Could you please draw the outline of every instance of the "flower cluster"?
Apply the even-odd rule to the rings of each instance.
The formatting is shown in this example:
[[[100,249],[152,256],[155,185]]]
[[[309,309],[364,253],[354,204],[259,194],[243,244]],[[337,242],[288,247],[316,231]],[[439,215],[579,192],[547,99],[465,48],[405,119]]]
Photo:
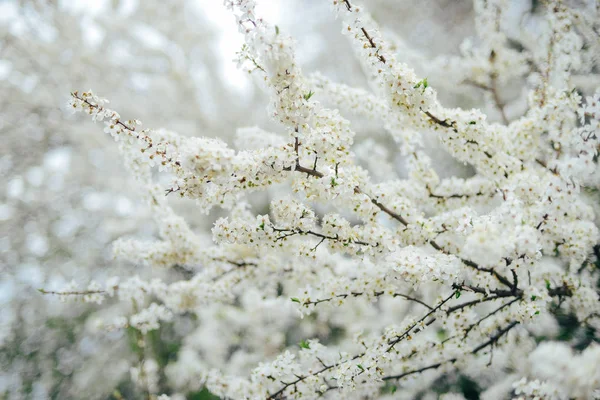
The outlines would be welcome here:
[[[295,56],[295,42],[279,28],[258,17],[254,0],[225,0],[245,41],[237,61],[258,77],[270,99],[268,111],[276,126],[273,133],[254,127],[237,129],[234,149],[220,138],[190,137],[163,130],[137,130],[139,120],[125,121],[93,92],[73,93],[69,106],[105,123],[105,131],[118,140],[126,165],[138,182],[159,231],[160,241],[120,240],[113,245],[117,257],[174,272],[166,278],[113,280],[79,289],[72,285],[54,294],[87,302],[127,304],[128,310],[101,327],[133,330],[142,344],[153,330],[168,331],[170,324],[180,326],[182,345],[163,373],[174,390],[191,392],[205,388],[221,398],[377,398],[401,390],[404,398],[423,397],[443,387],[448,399],[459,398],[457,378],[476,381],[489,398],[515,396],[522,399],[583,397],[600,386],[597,368],[600,321],[598,219],[600,90],[584,100],[570,78],[582,68],[582,42],[568,6],[549,0],[543,56],[517,47],[503,27],[505,1],[475,1],[477,41],[464,42],[461,54],[449,61],[453,79],[486,93],[483,101],[497,113],[491,120],[483,110],[443,106],[434,87],[401,60],[367,11],[350,0],[330,0],[373,90],[335,83],[319,73],[305,78]],[[210,235],[178,215],[165,192],[194,200],[198,210],[212,213]],[[161,392],[156,364],[145,354],[131,370],[132,380],[151,395]],[[531,83],[516,101],[528,104],[520,117],[508,113],[500,89],[525,78]],[[347,113],[383,127],[389,135],[370,138],[346,118]],[[439,165],[438,159],[470,165],[470,175]],[[153,168],[172,179],[172,185],[162,189]],[[443,156],[428,149],[435,140]],[[378,159],[397,155],[399,163]],[[342,110],[326,108],[327,101]]]

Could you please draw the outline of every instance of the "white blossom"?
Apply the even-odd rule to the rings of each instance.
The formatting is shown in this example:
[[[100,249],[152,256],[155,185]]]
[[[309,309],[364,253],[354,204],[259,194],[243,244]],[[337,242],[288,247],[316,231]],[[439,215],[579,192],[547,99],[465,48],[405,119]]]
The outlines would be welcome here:
[[[90,382],[101,381],[98,397],[129,395],[164,400],[199,396],[204,391],[226,399],[440,398],[448,400],[469,398],[465,384],[482,398],[554,399],[591,397],[600,387],[599,211],[599,149],[600,91],[594,83],[600,65],[596,54],[599,8],[551,0],[525,11],[527,1],[474,0],[474,37],[462,38],[455,52],[434,57],[376,22],[391,19],[381,10],[402,8],[402,2],[372,2],[373,12],[353,0],[328,0],[314,10],[285,3],[284,14],[297,25],[273,25],[261,16],[260,0],[224,0],[225,9],[243,44],[233,60],[249,76],[246,97],[231,72],[214,60],[206,61],[204,51],[226,45],[229,39],[217,40],[190,1],[110,5],[89,19],[91,37],[100,23],[99,44],[63,48],[56,68],[84,64],[72,79],[79,86],[106,63],[121,78],[113,80],[108,69],[95,90],[106,94],[117,81],[122,93],[114,105],[91,90],[72,92],[65,109],[87,116],[101,127],[95,136],[82,131],[63,140],[70,149],[65,159],[20,167],[26,152],[17,147],[0,158],[1,172],[18,165],[0,205],[0,218],[26,238],[15,245],[10,233],[0,240],[0,252],[10,247],[6,264],[18,264],[1,290],[10,292],[14,281],[28,294],[32,286],[69,304],[60,313],[48,310],[42,325],[28,312],[2,311],[0,343],[16,343],[15,321],[22,321],[26,338],[6,351],[9,372],[0,374],[0,397],[19,398],[6,381],[30,378],[19,369],[35,354],[43,354],[35,397],[48,397],[45,381],[57,379],[49,370],[68,376],[68,390],[53,382],[53,396],[71,397]],[[64,180],[73,158],[96,163],[100,147],[118,151],[123,167],[101,162],[85,185]],[[13,66],[26,67],[9,48],[9,61],[0,60],[0,87],[21,93],[39,73],[12,73]],[[39,42],[59,35],[79,40],[81,30],[70,31],[71,17],[43,24],[45,14],[33,6],[21,9],[43,30]],[[59,238],[96,229],[95,256],[84,257],[73,242],[67,246]],[[35,30],[24,23],[2,30],[25,51]],[[64,205],[36,198],[58,191],[81,191],[80,206]],[[23,135],[36,135],[28,113],[0,126],[11,125]],[[39,90],[19,96],[33,108],[52,105]],[[44,352],[36,337],[57,328],[67,337],[52,336],[52,351]],[[44,258],[52,258],[70,266],[61,274],[43,273]],[[53,218],[23,205],[37,201],[55,208]],[[319,43],[299,33],[296,40],[286,32],[314,28]],[[31,41],[37,64],[45,63],[44,46]],[[418,17],[412,37],[427,31],[428,18]],[[58,131],[80,124],[61,120],[43,130]],[[312,71],[322,53],[329,58],[321,73]],[[355,60],[336,58],[350,44]],[[414,12],[429,13],[432,5],[419,5]],[[344,45],[329,30],[342,30]],[[345,70],[361,71],[350,82]],[[333,14],[319,15],[328,2]],[[106,46],[105,61],[94,55]],[[103,190],[102,179],[117,181]],[[45,232],[57,232],[51,243]],[[95,378],[100,370],[109,378]]]

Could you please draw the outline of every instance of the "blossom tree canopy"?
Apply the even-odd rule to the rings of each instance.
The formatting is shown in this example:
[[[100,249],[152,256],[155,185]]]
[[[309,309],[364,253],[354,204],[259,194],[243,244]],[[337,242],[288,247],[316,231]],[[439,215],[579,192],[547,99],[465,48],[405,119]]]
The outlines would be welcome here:
[[[9,286],[21,284],[19,294],[8,296],[7,321],[0,334],[3,369],[0,386],[6,398],[225,399],[600,399],[600,134],[600,6],[597,2],[480,0],[451,3],[430,0],[412,3],[414,13],[442,24],[423,9],[432,3],[461,15],[460,4],[468,4],[471,29],[452,49],[419,47],[402,38],[403,28],[385,13],[401,6],[394,1],[316,0],[292,4],[281,24],[269,21],[257,0],[231,0],[202,7],[180,0],[173,2],[140,2],[130,10],[118,0],[90,19],[102,36],[95,48],[85,41],[74,12],[34,2],[20,6],[40,28],[6,27],[7,77],[1,81],[7,110],[0,127],[10,138],[2,160],[25,171],[8,182],[0,217],[25,234],[20,250],[4,250]],[[223,70],[229,67],[212,57],[218,29],[208,21],[217,7],[239,31],[240,45],[234,60],[245,75],[242,91]],[[38,126],[49,132],[64,129],[63,144],[45,153],[45,169],[16,156],[20,136]],[[18,277],[46,260],[66,265],[29,282]],[[42,63],[65,58],[42,91],[38,88]],[[68,331],[68,338],[33,339],[30,352],[17,336]],[[85,114],[97,125],[85,124],[51,106],[65,99],[72,88],[65,110]],[[112,249],[110,255],[92,257],[83,240]],[[318,55],[305,56],[309,23]],[[81,171],[76,177],[64,163],[77,156]],[[48,201],[63,190],[72,194],[67,204]],[[117,201],[117,216],[97,203]],[[5,239],[3,249],[17,248],[17,239]],[[38,222],[16,217],[41,212]],[[101,96],[114,91],[114,105]],[[55,212],[40,209],[46,200]],[[88,206],[77,198],[85,190]]]

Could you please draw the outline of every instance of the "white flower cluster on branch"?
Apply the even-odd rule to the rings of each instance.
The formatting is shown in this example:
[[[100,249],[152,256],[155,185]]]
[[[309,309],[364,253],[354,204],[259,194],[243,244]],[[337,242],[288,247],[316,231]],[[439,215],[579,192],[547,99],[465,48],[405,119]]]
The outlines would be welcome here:
[[[224,399],[383,398],[401,393],[399,398],[421,397],[445,379],[463,375],[478,383],[490,398],[589,398],[600,386],[600,334],[598,192],[600,188],[600,89],[583,100],[571,78],[584,68],[583,43],[575,13],[559,1],[548,1],[543,51],[519,50],[502,31],[504,0],[475,1],[477,42],[466,42],[461,55],[448,61],[452,77],[487,94],[484,100],[499,113],[499,122],[491,121],[482,110],[445,107],[427,78],[418,76],[395,52],[367,10],[350,0],[328,0],[369,80],[372,91],[335,82],[318,73],[305,78],[296,58],[294,40],[257,15],[254,0],[226,0],[245,42],[237,61],[258,77],[270,99],[268,111],[278,127],[273,134],[257,127],[238,129],[234,149],[218,138],[188,137],[164,130],[141,129],[139,120],[125,120],[93,92],[72,92],[69,107],[105,124],[105,131],[118,141],[126,166],[137,182],[159,230],[160,241],[120,240],[114,244],[115,255],[128,261],[186,271],[183,279],[146,281],[136,277],[42,292],[94,303],[123,302],[126,314],[98,324],[106,330],[133,329],[142,341],[150,333],[191,313],[199,323],[188,329],[177,354],[162,372],[151,357],[130,370],[135,385],[156,398],[162,373],[173,389],[185,393],[205,388]],[[212,226],[212,241],[193,229],[167,202],[176,194],[195,201],[200,212],[223,212]],[[397,148],[382,147],[373,140],[366,148],[375,151],[365,167],[354,155],[366,139],[356,132],[344,113],[381,124]],[[527,110],[517,118],[507,113],[499,88],[528,77]],[[443,175],[427,147],[434,137],[451,157],[472,167],[472,177]],[[559,321],[569,315],[587,336],[585,345],[558,341]],[[395,176],[390,164],[378,175],[378,154],[397,154],[404,159],[405,174]],[[251,205],[251,192],[268,192],[271,204],[257,212]],[[156,173],[170,176],[172,185],[160,187]],[[450,392],[443,398],[463,398]],[[327,101],[342,110],[326,108]]]

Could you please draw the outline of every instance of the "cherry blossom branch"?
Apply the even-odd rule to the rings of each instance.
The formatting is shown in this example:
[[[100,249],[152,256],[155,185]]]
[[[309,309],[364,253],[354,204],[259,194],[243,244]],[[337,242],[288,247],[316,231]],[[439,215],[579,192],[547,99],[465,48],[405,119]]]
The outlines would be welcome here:
[[[496,314],[506,308],[509,307],[516,302],[521,300],[521,297],[516,297],[510,301],[503,304],[499,307],[485,316],[481,318],[476,322],[468,327],[465,331],[464,335],[465,339],[471,331],[473,329],[479,325],[482,322],[488,318]]]
[[[429,119],[431,121],[443,127],[448,128],[452,128],[456,132],[458,132],[457,125],[456,121],[446,120],[442,120],[436,116],[429,110],[421,110]],[[384,56],[380,55],[379,52],[381,49],[374,41],[363,26],[360,29],[365,38],[368,42],[371,48],[375,49],[376,57],[384,64],[388,63]],[[345,4],[348,11],[352,12],[353,8],[349,0],[344,0],[344,4]],[[491,155],[486,152],[484,153],[491,159]],[[473,143],[477,144],[476,142]]]
[[[337,299],[335,298],[340,298],[344,299],[348,297],[357,297],[369,294],[366,292],[352,292],[350,293],[339,294],[329,298],[320,299],[313,301],[310,300],[302,302],[302,306],[316,305],[324,302],[328,302]],[[393,297],[400,297],[410,301],[412,301],[424,306],[432,311],[433,308],[421,300],[404,294],[398,293],[390,293],[389,294]],[[381,291],[375,291],[371,294],[375,297],[378,297],[387,294],[389,292]]]
[[[457,295],[455,290],[451,295],[447,297],[442,301],[434,308],[433,308],[423,317],[414,323],[409,326],[401,335],[399,335],[394,339],[388,342],[389,346],[386,352],[390,352],[394,347],[398,343],[409,336],[410,332],[418,325],[422,325],[423,327],[432,323],[435,319],[424,325],[425,320],[435,313],[449,301]]]
[[[103,290],[76,291],[49,291],[39,287],[38,292],[39,292],[45,295],[48,294],[52,295],[69,296],[82,296],[96,294],[107,294],[107,291]],[[116,286],[112,289],[118,289],[118,286]]]
[[[377,247],[378,243],[374,245],[366,242],[352,239],[348,238],[344,239],[339,237],[339,235],[334,236],[330,236],[320,233],[309,230],[302,230],[298,228],[288,228],[290,229],[272,227],[275,232],[285,233],[284,235],[279,237],[274,240],[283,240],[288,237],[296,235],[310,235],[322,239],[321,242],[324,240],[329,240],[337,242],[346,243],[350,244],[351,243],[366,246],[370,246]]]
[[[476,354],[487,347],[495,345],[498,341],[512,329],[520,323],[517,321],[511,321],[508,325],[501,329],[488,340],[474,348],[470,353],[472,354]],[[397,375],[388,376],[381,378],[385,381],[394,380],[399,380],[407,376],[423,372],[427,370],[435,369],[443,365],[448,363],[452,363],[456,362],[459,358],[453,358],[448,360],[429,365],[421,368],[402,373]]]
[[[311,376],[317,376],[325,372],[346,362],[355,360],[363,357],[366,353],[363,352],[355,356],[348,360],[341,361],[330,365],[326,365],[321,361],[323,368],[304,376],[298,376],[296,380],[291,382],[281,382],[285,385],[274,393],[268,396],[267,400],[275,399],[282,394],[290,387],[296,385]],[[434,308],[428,307],[431,310],[423,317],[418,321],[413,324],[398,338],[392,342],[390,348],[386,351],[389,352],[393,347],[393,346],[406,337],[413,328],[426,320],[430,316],[442,307],[446,303],[456,295],[456,292],[454,292],[441,302]]]
[[[363,192],[360,187],[356,186],[354,190],[356,194],[364,194],[368,196],[373,204],[379,208],[382,211],[405,226],[409,226],[409,222],[400,215],[394,212],[376,199]],[[489,273],[496,277],[501,283],[511,288],[511,284],[509,280],[498,273],[494,269],[480,267],[475,263],[469,260],[462,258],[460,258],[465,265],[483,272]],[[300,144],[297,136],[295,138],[294,149],[298,156],[297,158],[295,170],[299,171],[318,178],[323,178],[324,174],[318,171],[314,168],[312,169],[301,166],[299,159],[298,151]],[[433,248],[443,253],[448,255],[450,254],[433,240],[430,240],[429,243]]]
[[[360,187],[356,186],[354,190],[355,194],[364,194],[368,196],[373,204],[386,214],[399,222],[405,227],[409,225],[409,222],[400,215],[391,210],[376,199],[363,192]],[[472,261],[464,258],[460,258],[463,263],[467,266],[483,272],[491,274],[503,284],[509,287],[512,287],[511,282],[493,269],[481,267]],[[323,178],[324,174],[316,170],[304,167],[297,163],[295,171],[299,171],[318,178]],[[447,255],[451,254],[444,249],[432,239],[427,242],[435,249]]]
[[[481,344],[474,349],[471,353],[475,354],[487,347],[493,345],[498,342],[499,339],[506,334],[513,328],[520,323],[517,321],[512,321],[505,327],[501,329],[487,341]]]
[[[136,131],[135,125],[141,123],[136,120],[130,120],[125,123],[121,120],[120,115],[116,112],[103,107],[102,103],[107,101],[101,99],[89,92],[84,92],[80,95],[77,91],[71,93],[72,98],[76,100],[71,103],[73,108],[77,110],[78,106],[77,102],[87,109],[88,114],[93,115],[93,121],[106,119],[111,121],[106,123],[107,126],[104,130],[110,132],[115,139],[123,132],[132,138],[146,142],[146,147],[140,150],[144,153],[154,147],[154,152],[146,157],[152,160],[156,156],[162,160],[162,164],[172,166],[175,172],[180,172],[181,165],[179,161],[167,156],[166,151],[157,148],[162,147],[155,144],[150,136],[141,131],[141,132]],[[158,145],[168,145],[170,143],[159,143]]]
[[[468,302],[448,309],[446,314],[484,302],[512,296],[516,297],[497,308],[465,329],[463,336],[467,337],[472,329],[473,329],[486,319],[509,307],[518,301],[522,300],[523,291],[519,291],[517,296],[511,291],[504,291],[498,290],[496,296],[483,298],[473,302]],[[414,328],[418,326],[422,327],[413,333],[417,333],[437,320],[435,317],[426,322],[426,320],[443,307],[448,302],[457,295],[458,290],[455,290],[451,295],[445,298],[433,308],[430,306],[426,305],[430,310],[427,314],[412,324],[400,335],[388,343],[389,347],[386,352],[391,351],[396,344],[409,337]],[[486,341],[475,347],[470,351],[470,354],[476,354],[489,346],[493,346],[505,335],[519,323],[518,321],[512,321],[507,325],[500,329]],[[267,399],[273,399],[285,392],[286,389],[297,384],[310,376],[317,376],[350,360],[346,360],[330,365],[326,365],[321,361],[323,368],[306,376],[299,376],[297,380],[288,383],[284,383],[283,387]],[[388,376],[381,379],[385,380],[398,380],[404,377],[437,368],[446,363],[454,363],[459,358],[454,358],[413,370],[398,375]],[[570,289],[566,286],[562,287],[549,289],[549,293],[553,296],[558,295],[563,295],[570,293]],[[469,288],[478,293],[485,292],[485,289],[474,286],[469,286]],[[352,358],[350,361],[363,357],[366,353],[360,353]],[[333,298],[310,302],[315,304],[333,299]],[[356,295],[352,293],[348,295]]]
[[[318,359],[324,367],[316,371],[307,375],[303,375],[297,376],[297,379],[291,382],[281,382],[285,385],[277,391],[267,397],[267,400],[276,398],[284,393],[288,388],[296,385],[309,377],[319,375],[346,362],[355,360],[362,357],[367,353],[361,353],[348,360],[345,360],[329,365]],[[455,296],[457,292],[454,292],[442,301],[434,308],[423,317],[413,324],[401,335],[391,343],[391,347],[386,351],[388,352],[400,341],[409,336],[410,332],[418,325],[428,326],[436,319],[424,324],[425,320],[434,313]],[[519,323],[516,321],[511,321],[508,325],[500,329],[492,336],[488,340],[472,349],[469,354],[476,354],[487,347],[495,345],[502,337]],[[397,375],[389,376],[382,378],[384,380],[397,380],[410,375],[420,373],[431,369],[435,369],[446,363],[454,363],[459,358],[453,358],[448,360],[423,367]],[[510,305],[519,299],[514,299],[475,323],[476,326],[485,319]]]
[[[294,386],[306,379],[312,376],[317,376],[331,369],[340,365],[344,362],[352,361],[364,356],[364,352],[348,360],[341,362],[329,365],[324,365],[321,369],[314,372],[310,374],[302,376],[297,376],[297,379],[291,382],[286,382],[288,383],[282,382],[285,385],[277,391],[272,394],[268,395],[267,400],[273,400],[285,392],[289,387]]]
[[[257,267],[258,265],[257,263],[251,262],[242,261],[238,262],[220,258],[213,258],[214,261],[219,261],[223,262],[228,263],[234,266],[234,268],[229,269],[218,275],[213,278],[212,280],[216,282],[217,281],[229,274],[241,269],[243,269],[249,266],[252,267]]]

